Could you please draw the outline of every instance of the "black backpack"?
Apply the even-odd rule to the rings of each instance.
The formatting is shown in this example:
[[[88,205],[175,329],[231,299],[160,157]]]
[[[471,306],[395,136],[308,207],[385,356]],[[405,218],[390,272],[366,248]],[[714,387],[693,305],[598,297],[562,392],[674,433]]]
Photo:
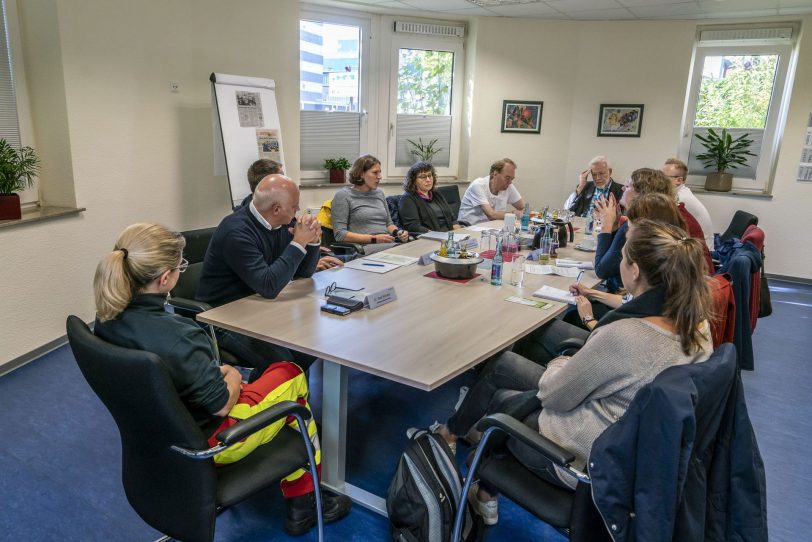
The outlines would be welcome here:
[[[455,515],[461,502],[466,507],[461,540],[467,542],[481,541],[483,529],[482,518],[474,514],[472,506],[461,493],[463,480],[449,447],[443,438],[426,430],[421,429],[412,434],[406,449],[401,458],[387,493],[387,509],[393,542],[449,542],[453,532]]]

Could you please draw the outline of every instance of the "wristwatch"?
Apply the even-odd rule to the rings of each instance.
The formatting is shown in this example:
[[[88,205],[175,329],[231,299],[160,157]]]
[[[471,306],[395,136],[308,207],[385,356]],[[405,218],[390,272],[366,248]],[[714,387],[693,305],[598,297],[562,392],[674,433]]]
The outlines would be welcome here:
[[[582,317],[581,321],[584,326],[587,326],[588,323],[596,320],[593,315],[589,315]]]
[[[377,242],[377,236],[373,234],[372,233],[370,243],[372,244],[376,244]]]

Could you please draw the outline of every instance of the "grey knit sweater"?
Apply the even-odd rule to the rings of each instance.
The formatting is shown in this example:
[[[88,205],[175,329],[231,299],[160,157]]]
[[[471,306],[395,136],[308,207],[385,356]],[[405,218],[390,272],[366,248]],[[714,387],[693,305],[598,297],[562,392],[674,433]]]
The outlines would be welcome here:
[[[572,357],[559,357],[550,362],[539,383],[539,395],[542,406],[539,422],[540,433],[576,455],[574,466],[580,469],[584,467],[594,441],[605,429],[623,415],[637,392],[668,366],[706,361],[713,349],[708,332],[701,352],[688,356],[682,352],[679,337],[643,319],[631,318],[622,320],[597,328],[590,336],[583,348]],[[573,477],[558,474],[566,483],[574,485]]]
[[[349,187],[343,187],[337,191],[332,201],[331,210],[333,229],[336,240],[343,241],[348,232],[363,234],[376,234],[387,233],[387,226],[393,224],[390,216],[384,194],[380,189],[374,189],[367,192],[360,192]]]

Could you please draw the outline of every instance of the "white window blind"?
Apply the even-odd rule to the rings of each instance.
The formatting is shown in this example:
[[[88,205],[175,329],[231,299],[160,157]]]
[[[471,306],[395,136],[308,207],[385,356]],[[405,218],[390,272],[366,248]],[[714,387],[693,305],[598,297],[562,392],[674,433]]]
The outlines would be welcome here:
[[[396,167],[409,167],[418,160],[409,152],[414,148],[406,140],[411,140],[417,143],[427,144],[436,138],[435,148],[441,148],[440,152],[432,158],[431,162],[436,167],[448,167],[450,159],[451,129],[452,117],[445,115],[416,115],[398,114],[396,130]]]
[[[323,170],[324,159],[345,157],[352,163],[360,154],[360,142],[361,114],[354,112],[333,112],[302,110],[300,114],[300,162],[302,171],[310,171]]]
[[[7,19],[5,2],[0,2],[2,9],[2,24],[0,24],[0,138],[4,139],[15,148],[19,149],[21,145],[20,133],[15,89],[8,35]]]

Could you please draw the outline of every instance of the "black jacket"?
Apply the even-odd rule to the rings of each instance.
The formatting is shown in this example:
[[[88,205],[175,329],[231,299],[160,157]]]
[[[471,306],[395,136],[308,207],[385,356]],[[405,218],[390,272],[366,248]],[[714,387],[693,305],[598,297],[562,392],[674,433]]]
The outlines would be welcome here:
[[[412,234],[421,234],[430,231],[449,231],[453,225],[458,223],[448,203],[442,194],[434,189],[433,194],[434,201],[438,203],[444,215],[445,224],[441,224],[427,203],[416,193],[407,192],[400,198],[399,207],[399,215],[401,226]]]
[[[725,343],[706,362],[669,367],[640,392],[622,418],[610,427],[594,442],[589,462],[593,499],[615,541],[640,541],[653,542],[677,540],[734,541],[767,541],[766,490],[765,471],[747,412],[741,380],[736,367],[734,346]]]
[[[584,189],[575,199],[569,208],[569,210],[573,212],[578,216],[584,216],[587,212],[595,190],[595,186],[594,181],[589,181]],[[621,199],[623,192],[623,186],[611,179],[610,178],[609,192],[614,195],[617,201]]]

